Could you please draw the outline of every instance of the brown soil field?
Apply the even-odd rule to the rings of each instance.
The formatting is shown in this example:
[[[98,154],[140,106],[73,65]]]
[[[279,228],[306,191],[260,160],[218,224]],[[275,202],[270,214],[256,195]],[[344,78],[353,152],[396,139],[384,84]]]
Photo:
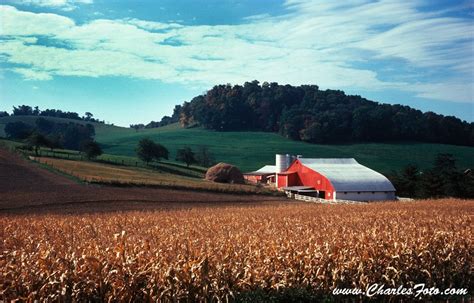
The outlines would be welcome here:
[[[259,196],[255,195],[238,195],[152,188],[134,187],[116,187],[82,184],[68,177],[45,169],[36,164],[6,150],[0,148],[0,212],[4,213],[53,212],[65,213],[156,209],[196,206],[201,205],[205,206],[220,205],[224,203],[241,204],[269,203],[275,201],[285,201],[285,198]]]

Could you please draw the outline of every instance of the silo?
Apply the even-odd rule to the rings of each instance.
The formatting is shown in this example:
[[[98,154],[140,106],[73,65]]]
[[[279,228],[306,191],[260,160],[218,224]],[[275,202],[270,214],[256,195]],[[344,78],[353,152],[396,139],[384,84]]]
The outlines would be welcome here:
[[[292,155],[288,154],[276,154],[276,162],[275,160],[276,168],[276,172],[282,172],[286,171],[293,162],[295,159],[296,158]]]
[[[295,157],[293,155],[287,154],[286,155],[286,166],[285,170],[287,170],[291,164],[292,163],[293,163]]]
[[[286,170],[288,167],[289,166],[287,156],[289,155],[280,154],[276,154],[276,162],[275,160],[276,168],[276,172],[278,173],[286,171]]]

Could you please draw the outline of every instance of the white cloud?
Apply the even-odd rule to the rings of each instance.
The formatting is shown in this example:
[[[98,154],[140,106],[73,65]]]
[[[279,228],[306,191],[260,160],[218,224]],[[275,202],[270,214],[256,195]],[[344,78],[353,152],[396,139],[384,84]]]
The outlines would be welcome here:
[[[23,75],[24,79],[27,80],[51,80],[52,78],[53,77],[49,75],[49,73],[43,71],[39,71],[35,69],[25,68],[13,68],[12,71],[13,71],[22,75]]]
[[[425,98],[443,100],[448,100],[453,99],[462,102],[471,103],[474,98],[474,87],[473,83],[466,83],[461,79],[457,82],[433,83],[425,84],[421,83],[412,85],[412,90],[416,93],[418,97]]]
[[[92,4],[94,0],[15,0],[14,3],[24,5],[31,5],[40,7],[44,7],[58,9],[62,10],[69,11],[76,9],[78,4]]]
[[[68,18],[59,15],[48,13],[34,13],[17,10],[15,7],[2,5],[0,8],[0,18],[1,22],[0,33],[3,36],[19,36],[24,38],[26,36],[52,36],[68,30],[74,27],[75,25],[74,21]]]
[[[135,19],[115,20],[98,19],[79,26],[71,19],[55,14],[38,14],[20,11],[10,6],[0,6],[1,27],[0,34],[7,39],[0,44],[0,59],[17,67],[12,70],[29,79],[48,80],[55,76],[124,76],[206,87],[220,83],[239,83],[255,79],[293,84],[315,83],[323,87],[372,90],[397,89],[412,92],[422,97],[453,101],[472,102],[472,85],[473,81],[472,24],[469,20],[443,17],[439,12],[420,12],[417,1],[402,2],[387,0],[374,2],[370,1],[315,1],[287,0],[288,14],[276,17],[265,15],[251,16],[241,25],[187,26],[175,23],[162,23]],[[395,58],[402,61],[406,67],[420,75],[442,71],[433,82],[421,78],[415,83],[400,79],[414,78],[393,69],[393,76],[383,75],[376,65],[370,65],[376,60],[391,60]],[[37,37],[43,39],[43,43],[37,43]]]

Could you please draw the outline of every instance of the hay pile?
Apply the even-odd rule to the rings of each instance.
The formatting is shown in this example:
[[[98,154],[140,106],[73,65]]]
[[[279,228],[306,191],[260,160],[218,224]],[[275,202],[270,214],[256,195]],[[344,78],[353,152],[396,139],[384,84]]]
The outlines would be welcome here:
[[[244,184],[244,179],[242,174],[240,170],[236,167],[232,165],[225,163],[218,163],[216,166],[210,167],[206,173],[205,178],[207,180],[220,183],[227,183]]]

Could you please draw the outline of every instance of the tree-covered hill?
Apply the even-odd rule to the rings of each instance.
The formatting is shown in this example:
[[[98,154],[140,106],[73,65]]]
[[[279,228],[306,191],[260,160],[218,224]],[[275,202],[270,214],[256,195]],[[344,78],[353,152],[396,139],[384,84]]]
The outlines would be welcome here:
[[[240,85],[219,85],[214,87],[205,94],[196,97],[180,106],[176,106],[172,117],[165,116],[161,122],[152,122],[149,126],[160,126],[179,121],[183,127],[198,125],[208,129],[220,131],[254,131],[277,132],[288,138],[313,143],[340,143],[412,141],[474,146],[474,123],[468,123],[455,117],[436,114],[432,112],[422,112],[407,106],[383,104],[365,99],[360,96],[347,95],[341,90],[321,90],[315,85],[292,86],[266,82],[261,85],[257,80]]]

